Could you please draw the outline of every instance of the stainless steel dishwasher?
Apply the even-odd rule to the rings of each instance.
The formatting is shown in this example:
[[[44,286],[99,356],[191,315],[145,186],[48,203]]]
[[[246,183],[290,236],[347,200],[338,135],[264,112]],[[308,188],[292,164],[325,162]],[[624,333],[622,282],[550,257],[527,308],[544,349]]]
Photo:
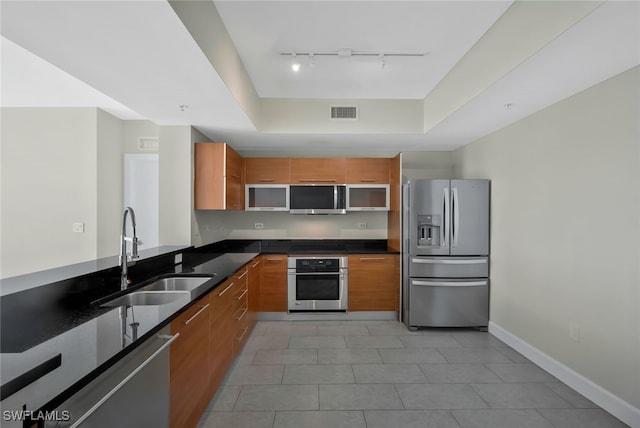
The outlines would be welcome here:
[[[169,351],[170,344],[180,335],[169,336],[168,326],[138,347],[100,375],[93,381],[56,409],[59,413],[66,412],[71,418],[67,421],[44,424],[48,427],[61,427],[106,428],[117,427],[121,428],[158,427],[169,427],[169,372],[170,368]]]

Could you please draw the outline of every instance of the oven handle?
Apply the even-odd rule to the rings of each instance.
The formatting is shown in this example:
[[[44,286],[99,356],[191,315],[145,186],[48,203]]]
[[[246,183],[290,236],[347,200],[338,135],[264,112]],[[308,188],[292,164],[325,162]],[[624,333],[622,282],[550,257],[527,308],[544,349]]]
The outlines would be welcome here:
[[[289,275],[301,276],[304,275],[342,275],[346,272],[322,272],[308,273],[304,273],[290,272]]]

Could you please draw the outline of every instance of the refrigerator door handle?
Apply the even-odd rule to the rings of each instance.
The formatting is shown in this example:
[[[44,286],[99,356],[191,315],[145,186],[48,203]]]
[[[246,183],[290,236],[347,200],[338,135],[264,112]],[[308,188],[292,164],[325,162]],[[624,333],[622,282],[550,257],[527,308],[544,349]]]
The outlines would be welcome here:
[[[412,258],[411,261],[412,263],[425,264],[458,264],[462,265],[479,264],[486,264],[488,259],[422,259]]]
[[[443,247],[448,247],[449,245],[450,228],[449,213],[449,207],[450,203],[449,194],[449,188],[447,187],[443,189],[443,218],[444,228],[441,228],[441,230],[444,229],[441,233],[441,242],[443,243]]]
[[[456,282],[434,281],[430,281],[412,280],[411,283],[412,285],[425,286],[435,286],[456,287],[460,287],[481,286],[486,286],[488,282],[484,281],[464,281]]]
[[[456,247],[458,243],[459,229],[459,215],[460,211],[459,206],[458,190],[455,186],[452,190],[452,208],[453,212],[452,229],[452,247]]]

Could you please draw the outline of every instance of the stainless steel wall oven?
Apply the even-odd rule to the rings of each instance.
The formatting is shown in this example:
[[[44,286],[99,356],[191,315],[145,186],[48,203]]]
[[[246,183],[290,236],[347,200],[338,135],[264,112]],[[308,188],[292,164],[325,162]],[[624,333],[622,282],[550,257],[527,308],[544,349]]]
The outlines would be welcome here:
[[[332,256],[301,256],[288,258],[288,312],[331,311],[345,312],[348,308],[348,257]]]

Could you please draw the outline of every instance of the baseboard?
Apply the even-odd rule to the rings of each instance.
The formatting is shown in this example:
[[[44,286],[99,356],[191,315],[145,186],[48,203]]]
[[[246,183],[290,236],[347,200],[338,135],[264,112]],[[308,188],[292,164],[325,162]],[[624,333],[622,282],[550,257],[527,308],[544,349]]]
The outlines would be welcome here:
[[[625,423],[635,428],[640,428],[640,410],[624,400],[611,393],[587,378],[583,376],[501,327],[490,321],[489,326],[489,332],[499,339],[572,388]]]
[[[276,312],[258,312],[258,320],[263,321],[300,321],[304,320],[313,321],[341,321],[356,320],[361,321],[394,320],[398,319],[398,311],[356,311],[354,312],[344,312],[340,313],[324,312],[304,312],[298,313]]]

